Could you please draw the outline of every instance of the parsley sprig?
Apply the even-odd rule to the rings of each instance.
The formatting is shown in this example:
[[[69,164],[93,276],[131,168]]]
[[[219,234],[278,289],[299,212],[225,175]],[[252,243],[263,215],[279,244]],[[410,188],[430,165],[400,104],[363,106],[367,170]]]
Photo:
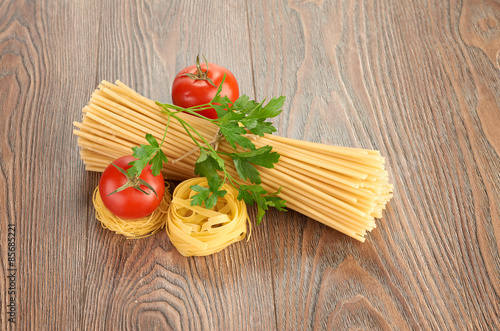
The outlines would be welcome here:
[[[272,99],[266,104],[253,101],[246,95],[242,95],[233,103],[225,96],[221,96],[223,80],[214,97],[209,103],[191,108],[184,108],[173,105],[156,102],[161,107],[168,118],[164,136],[160,144],[151,134],[145,134],[147,143],[132,148],[133,154],[137,159],[131,163],[132,167],[128,171],[130,175],[140,174],[149,163],[154,176],[159,174],[164,162],[169,162],[161,148],[165,140],[167,130],[171,119],[175,119],[181,124],[200,150],[200,154],[195,164],[194,174],[207,178],[208,188],[196,184],[190,188],[198,193],[192,197],[191,204],[213,208],[219,197],[223,197],[227,192],[221,188],[227,181],[239,191],[238,199],[249,205],[258,205],[257,224],[261,222],[266,211],[271,207],[284,211],[287,203],[276,195],[280,192],[268,192],[262,187],[260,174],[256,166],[271,168],[279,161],[280,154],[272,151],[272,146],[267,145],[257,148],[248,136],[249,133],[259,136],[276,132],[276,128],[267,120],[280,114],[285,100],[284,96]],[[207,141],[189,122],[178,116],[179,112],[185,112],[204,119],[218,126],[220,139],[225,139],[236,152],[228,153],[217,151],[214,147],[214,142]],[[216,110],[219,119],[208,119],[195,111],[212,108]],[[233,177],[227,170],[226,160],[230,158],[240,179]],[[245,152],[237,152],[237,145],[242,146]]]

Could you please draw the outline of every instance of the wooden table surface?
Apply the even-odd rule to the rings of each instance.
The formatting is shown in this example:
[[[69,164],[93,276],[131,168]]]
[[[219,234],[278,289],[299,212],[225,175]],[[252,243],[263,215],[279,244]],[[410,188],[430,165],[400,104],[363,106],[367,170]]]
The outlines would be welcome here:
[[[0,11],[0,328],[27,330],[299,330],[306,329],[353,330],[500,330],[500,3],[496,0],[413,0],[210,1],[70,0],[66,1],[1,1]],[[164,231],[148,239],[128,240],[102,228],[95,218],[90,196],[100,177],[84,170],[71,123],[81,120],[81,110],[100,81],[119,79],[151,99],[170,102],[171,81],[180,69],[192,63],[198,53],[232,70],[239,82],[241,91],[257,99],[286,94],[285,110],[274,122],[281,136],[336,145],[379,149],[384,156],[395,194],[378,225],[362,244],[296,212],[271,211],[259,227],[254,227],[250,241],[242,241],[210,257],[186,258],[178,254]]]

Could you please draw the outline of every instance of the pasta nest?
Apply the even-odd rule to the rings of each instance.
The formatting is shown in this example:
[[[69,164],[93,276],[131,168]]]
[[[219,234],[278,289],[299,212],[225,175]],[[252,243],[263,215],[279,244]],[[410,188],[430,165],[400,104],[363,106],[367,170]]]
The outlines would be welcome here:
[[[208,187],[206,178],[194,178],[181,182],[174,191],[173,198],[167,216],[167,223],[166,230],[171,242],[183,256],[206,256],[220,251],[230,245],[243,239],[247,232],[247,222],[251,231],[246,204],[237,199],[238,191],[233,187],[227,184],[223,185],[222,189],[227,191],[226,195],[218,200],[217,204],[211,209],[207,209],[201,206],[191,206],[191,197],[199,192],[191,190],[191,186],[196,185]]]
[[[95,214],[96,218],[101,224],[103,228],[108,229],[124,236],[130,239],[136,239],[148,237],[156,233],[165,226],[167,212],[171,202],[172,197],[170,193],[168,184],[167,182],[163,198],[158,208],[153,213],[146,217],[132,220],[125,220],[115,215],[105,207],[100,195],[98,186],[95,188],[93,196],[93,202],[95,209]]]

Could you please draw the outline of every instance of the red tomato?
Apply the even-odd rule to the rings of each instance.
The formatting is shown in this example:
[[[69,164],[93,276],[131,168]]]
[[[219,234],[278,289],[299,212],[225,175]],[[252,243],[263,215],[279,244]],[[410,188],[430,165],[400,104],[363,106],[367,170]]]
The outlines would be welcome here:
[[[185,68],[178,73],[174,80],[172,88],[172,98],[173,104],[185,108],[193,107],[208,103],[212,100],[225,74],[226,78],[222,87],[221,96],[227,96],[233,103],[239,96],[239,88],[235,77],[229,70],[225,68],[212,63],[208,63],[208,71],[204,62],[200,64],[197,58],[197,65],[193,65]],[[198,111],[199,114],[212,119],[217,119],[217,114],[214,108]],[[213,86],[208,79],[212,80]]]
[[[144,185],[140,186],[144,191],[151,193],[148,195],[143,193],[132,187],[129,187],[119,192],[114,193],[110,195],[110,193],[122,186],[127,182],[128,178],[111,164],[105,170],[102,175],[99,184],[99,192],[105,206],[115,215],[123,219],[136,219],[144,217],[150,214],[159,206],[164,194],[164,180],[161,174],[157,176],[152,175],[149,165],[144,169],[139,177],[146,181],[156,191],[157,195]],[[129,163],[136,159],[131,156],[124,156],[113,161],[114,164],[125,170],[131,167]]]

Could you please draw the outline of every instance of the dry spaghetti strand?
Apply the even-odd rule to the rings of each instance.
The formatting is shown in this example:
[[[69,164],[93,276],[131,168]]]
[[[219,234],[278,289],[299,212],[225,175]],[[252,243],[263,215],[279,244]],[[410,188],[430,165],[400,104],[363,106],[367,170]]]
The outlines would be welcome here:
[[[136,239],[148,237],[156,233],[165,226],[167,212],[171,202],[172,197],[168,189],[168,183],[163,198],[158,208],[150,215],[143,218],[132,220],[125,220],[118,217],[108,210],[103,203],[99,191],[99,187],[96,187],[93,196],[93,202],[95,209],[96,218],[101,224],[103,228],[108,229],[124,236],[130,239]]]

